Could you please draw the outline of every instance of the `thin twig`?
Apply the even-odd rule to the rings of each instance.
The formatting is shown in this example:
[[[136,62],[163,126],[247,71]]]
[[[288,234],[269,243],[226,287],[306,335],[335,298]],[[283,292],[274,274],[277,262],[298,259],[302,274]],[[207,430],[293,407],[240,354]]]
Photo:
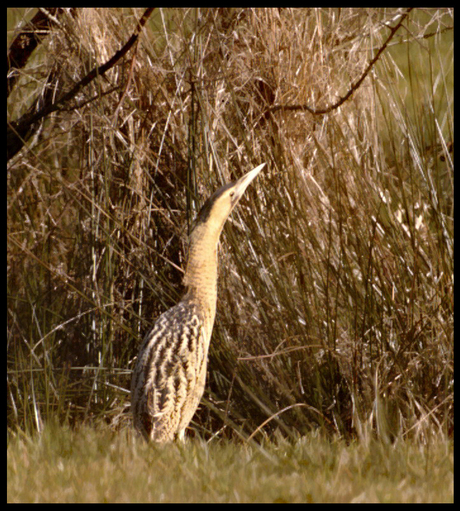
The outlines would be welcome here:
[[[399,21],[392,29],[386,41],[379,49],[374,57],[370,62],[361,76],[351,87],[345,96],[341,97],[333,104],[325,108],[315,109],[305,104],[303,105],[274,105],[266,110],[263,115],[267,113],[272,113],[279,110],[286,111],[292,111],[303,110],[315,115],[321,115],[329,113],[338,108],[347,100],[351,97],[353,93],[357,90],[381,55],[385,50],[389,43],[413,8],[408,8]]]
[[[103,75],[117,63],[132,47],[136,42],[142,29],[155,8],[147,8],[138,23],[131,37],[122,48],[115,53],[111,59],[104,64],[94,68],[68,92],[64,94],[54,102],[48,102],[42,107],[35,112],[29,112],[25,114],[16,122],[7,124],[7,160],[14,156],[21,149],[28,134],[31,132],[32,126],[48,115],[56,111],[65,109],[67,103],[76,97],[79,92],[97,77]]]

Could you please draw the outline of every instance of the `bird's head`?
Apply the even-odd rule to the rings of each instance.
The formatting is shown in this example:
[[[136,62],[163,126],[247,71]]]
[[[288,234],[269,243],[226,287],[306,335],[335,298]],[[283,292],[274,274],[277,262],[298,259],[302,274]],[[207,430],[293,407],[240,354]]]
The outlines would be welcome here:
[[[238,180],[223,186],[219,189],[211,196],[207,200],[200,211],[195,222],[195,228],[201,225],[208,224],[212,224],[216,229],[220,230],[233,209],[239,201],[247,188],[263,168],[267,164],[263,163],[246,174]]]

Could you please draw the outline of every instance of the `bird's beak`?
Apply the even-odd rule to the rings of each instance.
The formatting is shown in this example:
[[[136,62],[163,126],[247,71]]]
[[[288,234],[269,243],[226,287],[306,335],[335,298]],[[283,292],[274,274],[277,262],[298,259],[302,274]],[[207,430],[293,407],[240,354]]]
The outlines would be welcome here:
[[[265,167],[266,163],[263,163],[246,174],[238,180],[235,184],[235,199],[236,203],[242,196],[249,185],[255,178],[264,167]]]

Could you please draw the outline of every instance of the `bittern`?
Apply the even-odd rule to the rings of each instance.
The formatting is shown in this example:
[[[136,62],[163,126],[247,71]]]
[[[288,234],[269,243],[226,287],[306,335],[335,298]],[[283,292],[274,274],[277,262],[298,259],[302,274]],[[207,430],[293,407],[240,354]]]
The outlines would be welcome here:
[[[237,181],[226,185],[217,190],[205,203],[198,215],[191,233],[188,257],[184,279],[185,294],[179,303],[159,316],[151,331],[147,334],[141,346],[133,373],[131,388],[131,405],[135,428],[149,440],[166,443],[177,438],[183,441],[185,432],[198,406],[204,391],[206,376],[208,351],[216,313],[218,264],[217,251],[220,235],[227,219],[249,185],[264,167],[265,162],[246,174]]]

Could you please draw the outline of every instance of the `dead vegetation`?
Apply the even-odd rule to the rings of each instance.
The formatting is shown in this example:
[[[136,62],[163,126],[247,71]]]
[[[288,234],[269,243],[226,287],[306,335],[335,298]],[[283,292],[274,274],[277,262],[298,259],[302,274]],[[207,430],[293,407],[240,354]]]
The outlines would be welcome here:
[[[453,11],[448,9],[416,9],[410,12],[363,82],[339,108],[321,116],[283,106],[308,105],[312,110],[324,109],[348,94],[407,10],[390,9],[156,9],[129,52],[48,115],[35,122],[8,163],[7,191],[8,237],[8,425],[12,428],[39,428],[51,416],[72,422],[98,418],[116,425],[128,418],[128,389],[133,359],[141,340],[156,317],[180,297],[188,228],[202,202],[217,187],[265,161],[269,169],[235,214],[223,237],[217,320],[211,348],[206,400],[195,418],[195,429],[204,437],[269,434],[275,430],[290,437],[317,427],[347,436],[375,431],[384,438],[410,434],[422,437],[452,430],[453,410]],[[62,12],[16,77],[8,102],[9,128],[24,115],[67,94],[92,71],[110,60],[134,34],[143,9],[77,9]]]

